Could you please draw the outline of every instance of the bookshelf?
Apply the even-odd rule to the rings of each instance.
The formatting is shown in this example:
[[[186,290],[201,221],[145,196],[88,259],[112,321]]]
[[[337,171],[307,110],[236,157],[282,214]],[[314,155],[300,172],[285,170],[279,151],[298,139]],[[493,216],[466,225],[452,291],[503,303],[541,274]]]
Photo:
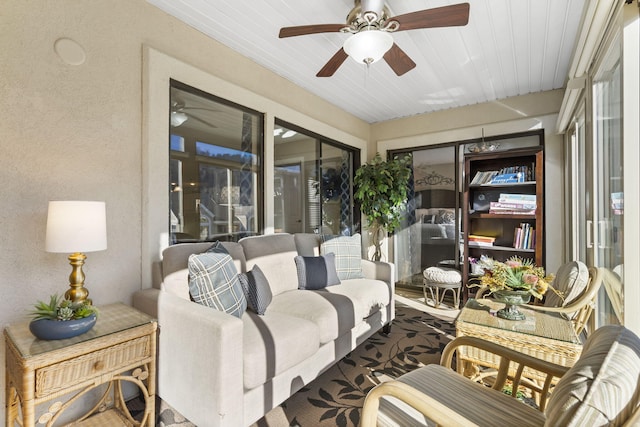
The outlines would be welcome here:
[[[464,259],[462,271],[464,284],[474,277],[470,270],[469,256],[478,259],[483,255],[502,261],[514,255],[533,260],[538,265],[544,265],[544,165],[543,134],[539,132],[538,136],[540,145],[528,147],[478,153],[465,153],[464,163],[463,222],[463,243]],[[468,288],[464,286],[464,300],[468,298]]]

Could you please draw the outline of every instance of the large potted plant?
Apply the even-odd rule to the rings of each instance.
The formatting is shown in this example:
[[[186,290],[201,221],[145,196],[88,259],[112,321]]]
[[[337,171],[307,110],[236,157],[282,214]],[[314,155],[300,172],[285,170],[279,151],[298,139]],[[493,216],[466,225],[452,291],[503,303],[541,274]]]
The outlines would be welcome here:
[[[386,232],[391,233],[400,226],[401,217],[406,208],[408,185],[411,174],[410,164],[411,156],[400,158],[396,156],[386,161],[381,158],[380,154],[376,153],[375,157],[369,162],[359,167],[354,178],[355,189],[354,198],[361,203],[361,211],[367,216],[369,233],[375,250],[372,256],[372,261],[379,261],[382,255],[381,244]]]

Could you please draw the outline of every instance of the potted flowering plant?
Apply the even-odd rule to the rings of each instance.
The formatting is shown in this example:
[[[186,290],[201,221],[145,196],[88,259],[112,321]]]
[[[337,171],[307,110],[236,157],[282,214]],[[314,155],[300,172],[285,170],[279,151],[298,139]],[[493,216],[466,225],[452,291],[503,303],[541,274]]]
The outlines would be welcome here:
[[[485,271],[484,275],[480,277],[478,283],[470,285],[486,287],[496,299],[506,303],[506,307],[497,313],[499,317],[506,318],[510,320],[524,320],[524,315],[517,310],[517,305],[529,302],[531,296],[540,299],[551,287],[553,275],[547,275],[543,267],[537,266],[531,260],[513,256],[504,262],[496,261],[490,258],[483,257],[480,261]]]
[[[30,331],[38,338],[47,340],[62,339],[68,338],[79,335],[89,330],[94,326],[97,316],[97,309],[93,306],[84,302],[76,303],[69,300],[60,298],[58,295],[52,295],[48,303],[39,300],[31,313],[33,318],[29,325]]]

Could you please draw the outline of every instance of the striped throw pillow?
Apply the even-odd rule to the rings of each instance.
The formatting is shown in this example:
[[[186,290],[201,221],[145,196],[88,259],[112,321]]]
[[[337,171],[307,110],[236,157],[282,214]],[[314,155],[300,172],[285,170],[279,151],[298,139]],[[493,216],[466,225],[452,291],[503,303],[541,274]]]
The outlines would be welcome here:
[[[268,280],[257,264],[252,269],[246,273],[240,273],[238,276],[240,282],[247,300],[248,308],[260,315],[264,315],[265,311],[272,300],[272,294]]]

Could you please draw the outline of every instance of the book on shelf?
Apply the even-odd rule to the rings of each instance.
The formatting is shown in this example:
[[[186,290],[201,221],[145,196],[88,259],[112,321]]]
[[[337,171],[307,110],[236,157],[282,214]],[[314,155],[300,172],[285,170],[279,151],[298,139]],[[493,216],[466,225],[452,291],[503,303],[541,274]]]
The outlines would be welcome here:
[[[491,242],[475,241],[471,241],[470,239],[469,244],[470,246],[489,247],[493,247],[494,245],[495,244]]]
[[[496,237],[480,235],[472,234],[471,233],[468,237],[470,241],[471,240],[479,241],[494,242],[496,239]]]
[[[527,165],[517,165],[502,168],[498,170],[486,171],[477,171],[469,185],[497,184],[526,182],[535,180],[534,179],[535,164]]]
[[[501,193],[499,197],[498,202],[505,203],[531,203],[535,204],[537,202],[537,198],[536,194],[527,194],[505,193]]]
[[[521,223],[518,227],[514,229],[514,236],[513,247],[517,249],[535,249],[535,228],[528,223]]]
[[[477,235],[472,234],[468,235],[468,240],[470,244],[473,244],[479,246],[493,246],[494,243],[496,239],[495,237],[489,236]]]
[[[470,185],[479,185],[486,184],[490,183],[494,176],[498,175],[498,171],[478,171],[470,183]]]
[[[520,172],[516,173],[512,173],[500,174],[496,175],[491,179],[490,183],[493,184],[517,183],[525,182],[524,174]]]
[[[526,215],[535,215],[536,207],[536,203],[519,203],[497,202],[490,202],[489,213],[493,214]]]

